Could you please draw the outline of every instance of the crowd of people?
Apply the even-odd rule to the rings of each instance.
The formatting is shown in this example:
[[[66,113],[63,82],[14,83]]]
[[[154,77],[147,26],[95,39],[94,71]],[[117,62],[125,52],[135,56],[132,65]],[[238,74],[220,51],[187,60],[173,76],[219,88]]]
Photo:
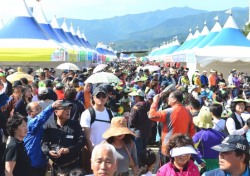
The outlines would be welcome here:
[[[209,74],[204,69],[201,74],[197,69],[191,77],[187,76],[190,70],[184,66],[159,67],[159,69],[153,71],[141,64],[121,63],[110,63],[100,71],[111,72],[119,78],[121,82],[97,83],[84,82],[93,74],[93,66],[79,71],[65,70],[57,74],[54,68],[43,68],[36,70],[32,68],[27,68],[27,73],[35,77],[32,81],[25,78],[11,82],[6,77],[16,71],[12,68],[0,69],[0,154],[1,160],[0,175],[13,176],[45,176],[50,171],[51,176],[112,175],[118,176],[139,175],[153,175],[156,169],[156,176],[168,176],[172,175],[193,176],[199,175],[210,176],[224,176],[228,175],[237,176],[250,174],[249,166],[250,120],[250,88],[247,77],[242,72],[232,69],[226,81],[222,74],[212,69]],[[149,145],[154,145],[160,149],[158,153],[149,149]]]

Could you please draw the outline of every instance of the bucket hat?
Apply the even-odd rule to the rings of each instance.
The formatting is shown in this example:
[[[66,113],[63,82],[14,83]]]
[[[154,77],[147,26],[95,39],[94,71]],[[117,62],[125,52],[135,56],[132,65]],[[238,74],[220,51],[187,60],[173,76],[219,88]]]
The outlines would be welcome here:
[[[128,94],[130,96],[139,96],[144,97],[145,95],[145,93],[140,89],[136,91],[134,91]]]
[[[109,127],[103,134],[103,138],[106,139],[110,138],[110,137],[128,134],[136,136],[134,135],[136,134],[132,132],[127,126],[127,120],[123,117],[114,117],[113,119],[112,117],[110,129]]]
[[[202,107],[198,115],[199,116],[197,116],[193,118],[193,122],[197,127],[202,128],[206,128],[204,129],[211,128],[213,127],[212,117],[211,112],[210,112],[208,107]]]

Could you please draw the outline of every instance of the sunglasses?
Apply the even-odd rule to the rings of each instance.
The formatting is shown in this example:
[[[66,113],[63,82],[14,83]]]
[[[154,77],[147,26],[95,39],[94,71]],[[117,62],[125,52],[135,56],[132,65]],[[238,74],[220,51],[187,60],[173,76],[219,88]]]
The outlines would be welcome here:
[[[96,95],[96,98],[100,99],[101,98],[106,98],[108,96],[106,94],[102,94],[102,92],[100,95],[100,93]]]

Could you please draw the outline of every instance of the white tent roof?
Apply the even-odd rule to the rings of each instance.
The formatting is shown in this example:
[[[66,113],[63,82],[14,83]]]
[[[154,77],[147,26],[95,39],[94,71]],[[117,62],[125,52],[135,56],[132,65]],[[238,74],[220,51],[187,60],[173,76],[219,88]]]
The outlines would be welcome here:
[[[19,8],[18,12],[15,12],[16,17],[2,28],[0,31],[0,48],[61,48],[61,46],[53,40],[51,40],[45,31],[41,28],[32,15],[29,10],[24,0],[16,0],[16,4],[17,2],[19,6]]]
[[[230,15],[226,23],[220,33],[210,42],[205,47],[201,49],[196,51],[196,55],[198,62],[203,64],[208,64],[216,60],[219,60],[223,62],[234,62],[239,60],[242,61],[246,62],[250,62],[250,43],[242,33],[239,29],[234,20],[232,16]]]
[[[48,21],[43,11],[42,6],[42,2],[37,2],[37,0],[33,8],[33,15],[36,20],[40,25],[43,30],[47,32],[50,37],[59,43],[65,48],[72,49],[72,46],[63,39],[52,27],[48,22]]]

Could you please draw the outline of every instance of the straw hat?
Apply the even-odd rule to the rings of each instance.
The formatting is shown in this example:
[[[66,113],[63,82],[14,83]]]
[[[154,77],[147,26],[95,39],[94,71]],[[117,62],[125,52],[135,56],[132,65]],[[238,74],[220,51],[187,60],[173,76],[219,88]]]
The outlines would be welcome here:
[[[132,131],[131,132],[127,126],[127,120],[123,117],[114,117],[113,119],[112,117],[111,124],[110,128],[105,131],[103,135],[103,138],[106,139],[111,138],[109,137],[117,136],[125,134],[130,134],[135,136],[135,135]]]
[[[196,126],[200,128],[206,128],[204,129],[211,128],[213,127],[212,117],[211,112],[210,112],[208,107],[205,107],[203,106],[200,111],[198,115],[199,116],[197,116],[193,118],[193,122],[195,125]]]

